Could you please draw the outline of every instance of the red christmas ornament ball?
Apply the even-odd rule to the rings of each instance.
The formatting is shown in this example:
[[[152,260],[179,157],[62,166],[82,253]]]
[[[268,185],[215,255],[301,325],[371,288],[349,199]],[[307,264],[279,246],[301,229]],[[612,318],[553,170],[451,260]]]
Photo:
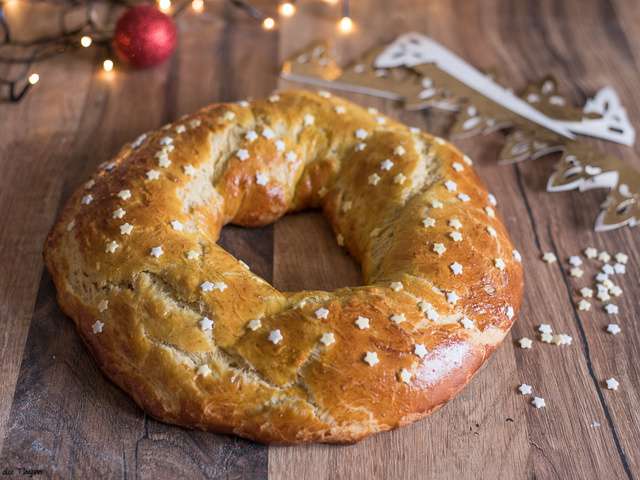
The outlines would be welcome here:
[[[116,52],[123,61],[136,67],[143,68],[157,65],[165,61],[174,51],[177,41],[177,33],[175,24],[172,18],[150,5],[139,5],[131,8],[124,12],[117,22],[113,39],[113,45]]]

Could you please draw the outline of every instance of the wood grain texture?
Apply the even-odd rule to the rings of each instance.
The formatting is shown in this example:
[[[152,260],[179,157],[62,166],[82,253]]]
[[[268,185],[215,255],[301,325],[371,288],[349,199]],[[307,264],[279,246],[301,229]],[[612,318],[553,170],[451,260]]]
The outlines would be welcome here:
[[[505,82],[517,89],[549,72],[558,77],[560,88],[577,104],[606,83],[615,86],[634,124],[640,116],[640,94],[637,89],[640,43],[640,4],[632,0],[486,0],[480,1],[360,0],[351,4],[358,31],[346,39],[335,32],[338,9],[319,1],[299,1],[297,16],[285,21],[278,32],[264,32],[254,22],[218,1],[210,4],[205,15],[180,19],[180,48],[170,62],[155,70],[106,75],[95,72],[96,58],[70,55],[39,66],[43,82],[19,105],[0,104],[0,266],[0,468],[42,468],[49,478],[232,478],[313,479],[332,478],[633,478],[640,475],[640,416],[636,413],[640,398],[640,324],[640,245],[637,228],[597,234],[592,231],[593,217],[606,192],[547,194],[544,189],[554,158],[501,168],[494,163],[503,138],[500,134],[458,142],[475,160],[479,173],[498,198],[500,212],[524,258],[526,277],[525,303],[511,337],[534,336],[534,327],[543,322],[574,337],[573,346],[561,348],[537,342],[528,352],[507,341],[459,397],[426,421],[349,446],[264,447],[231,437],[189,431],[156,422],[143,414],[130,399],[101,375],[67,319],[59,312],[50,278],[43,273],[40,252],[44,237],[63,201],[97,164],[111,157],[123,142],[210,102],[265,95],[277,86],[278,62],[313,40],[334,37],[345,60],[411,29],[430,35],[481,68],[496,68]],[[292,215],[264,229],[224,228],[221,241],[224,248],[246,261],[256,273],[285,291],[309,288],[331,289],[361,282],[357,265],[336,244],[329,227],[319,212]],[[565,258],[589,246],[630,255],[627,275],[614,278],[624,290],[617,319],[624,333],[614,337],[602,331],[611,320],[594,301],[591,313],[575,310],[576,289],[590,284],[596,263],[587,264],[585,277],[577,281],[568,275]],[[411,124],[442,134],[451,119],[443,114],[406,113],[392,103],[351,94],[350,99],[376,107]],[[547,409],[535,410],[515,389],[525,381],[547,400]],[[617,154],[640,167],[637,150],[594,141],[594,146]],[[554,251],[563,262],[549,266],[538,259],[543,251]],[[622,385],[617,393],[603,389],[603,380],[614,375]],[[261,2],[273,12],[274,3]]]

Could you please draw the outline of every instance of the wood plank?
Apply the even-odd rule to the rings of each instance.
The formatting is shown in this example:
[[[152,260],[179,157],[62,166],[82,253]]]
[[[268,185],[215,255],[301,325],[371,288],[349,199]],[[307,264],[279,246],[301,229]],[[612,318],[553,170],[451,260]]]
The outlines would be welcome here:
[[[574,314],[562,277],[539,261],[540,250],[546,247],[538,232],[540,224],[561,222],[563,211],[553,196],[542,192],[549,170],[533,164],[521,167],[499,167],[494,164],[502,140],[499,135],[459,143],[475,160],[480,173],[502,203],[498,206],[517,246],[523,251],[528,284],[522,313],[513,330],[513,338],[535,337],[534,326],[547,321],[575,338],[573,347],[562,349],[537,342],[532,352],[517,349],[508,341],[459,397],[432,417],[400,431],[379,435],[358,445],[347,447],[310,446],[289,448],[271,448],[269,468],[271,478],[399,478],[424,477],[453,478],[468,477],[470,472],[480,472],[488,478],[629,477],[628,456],[617,447],[621,443],[618,422],[609,419],[612,411],[602,399],[601,386],[592,379],[593,359]],[[581,65],[583,52],[573,51],[558,59],[545,37],[567,27],[566,12],[555,12],[552,2],[517,4],[496,1],[456,8],[448,2],[431,2],[418,10],[409,2],[396,2],[396,12],[411,11],[411,15],[366,15],[384,10],[382,2],[359,3],[353,16],[361,21],[356,35],[349,39],[351,53],[390,39],[396,34],[414,29],[428,33],[482,68],[494,67],[498,57],[501,69],[512,85],[522,85],[548,70],[562,76],[565,63]],[[274,283],[282,282],[291,288],[292,269],[304,288],[304,279],[312,277],[310,264],[335,265],[325,247],[319,248],[319,257],[304,261],[279,258],[278,251],[290,251],[289,240],[280,236],[281,228],[276,224]],[[528,404],[528,399],[515,394],[518,383],[529,382],[550,406],[538,412]],[[318,19],[301,16],[283,34],[284,45]],[[533,220],[528,213],[532,207],[524,200],[531,190],[536,191],[534,205],[544,198],[551,208]],[[403,112],[402,119],[442,134],[434,114],[421,120]],[[294,235],[297,244],[332,244],[333,239],[307,235],[308,227]],[[597,23],[598,17],[577,15],[578,3],[571,3],[578,26]],[[380,101],[353,96],[377,107]],[[622,436],[628,441],[638,437],[630,431]],[[322,281],[328,288],[339,282],[328,279]],[[578,193],[572,193],[577,205],[583,201]],[[588,211],[592,219],[597,210],[592,204]],[[383,110],[400,114],[391,104]],[[572,238],[572,229],[564,227],[565,236]],[[581,227],[592,236],[590,223]],[[600,428],[591,428],[592,421],[600,421]],[[487,46],[496,47],[497,58]],[[292,231],[281,230],[291,238]]]
[[[126,477],[132,475],[143,478],[168,478],[185,475],[193,478],[263,478],[267,476],[267,448],[238,438],[185,430],[158,422],[145,416],[129,398],[101,375],[83,346],[70,321],[63,316],[55,302],[55,291],[46,273],[41,282],[38,300],[23,355],[19,344],[12,354],[16,366],[22,355],[22,364],[8,420],[8,429],[0,463],[9,467],[43,468],[48,474],[66,478]],[[79,83],[80,92],[69,90],[68,78],[60,78],[58,93],[63,102],[79,103],[66,122],[57,122],[54,108],[41,118],[50,128],[40,127],[55,141],[62,131],[66,135],[58,148],[51,149],[51,140],[38,144],[32,162],[49,166],[48,171],[37,176],[51,192],[46,194],[48,208],[40,216],[28,218],[40,231],[39,237],[28,242],[38,260],[34,272],[41,271],[39,252],[46,232],[61,202],[101,162],[111,157],[122,144],[140,133],[213,101],[238,99],[242,94],[265,95],[275,86],[277,35],[263,32],[257,24],[223,9],[210,13],[224,15],[225,23],[199,22],[194,30],[182,36],[179,51],[171,61],[156,70],[136,71],[121,70],[109,75],[103,73],[93,74],[90,69],[73,73],[84,80]],[[259,230],[232,229],[224,232],[221,242],[225,248],[246,260],[258,273],[270,282],[272,275],[272,239],[271,227]],[[222,63],[202,62],[202,49],[207,49],[220,62],[219,48],[225,48],[226,59],[241,67],[246,76],[244,82],[233,82]],[[33,178],[26,177],[17,184],[29,195],[20,202],[23,216],[31,209],[39,210],[43,188],[31,190],[25,185]],[[3,241],[4,255],[8,257],[18,238],[31,238],[14,229],[15,241]],[[262,59],[247,66],[240,61],[250,47]],[[30,152],[25,144],[12,144],[11,155],[19,157]],[[53,150],[51,163],[43,162],[41,150]],[[14,328],[7,333],[5,342],[13,341],[19,332]],[[29,304],[25,302],[24,329],[29,325]],[[31,279],[20,288],[39,284],[37,279]],[[57,72],[64,72],[64,67],[57,64]],[[9,218],[15,218],[15,213],[7,212]],[[11,400],[12,390],[5,397]],[[202,80],[194,85],[193,78]]]

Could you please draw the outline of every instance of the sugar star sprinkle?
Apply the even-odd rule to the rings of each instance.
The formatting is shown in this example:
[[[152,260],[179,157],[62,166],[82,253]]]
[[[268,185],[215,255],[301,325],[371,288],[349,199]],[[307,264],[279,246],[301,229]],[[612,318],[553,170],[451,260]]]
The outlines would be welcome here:
[[[418,343],[414,345],[414,349],[413,353],[417,356],[422,359],[423,358],[428,354],[428,351],[426,347],[422,344]]]
[[[556,255],[552,252],[545,252],[542,257],[543,261],[549,264],[555,263],[557,260],[557,259]]]
[[[608,315],[615,315],[619,313],[619,309],[617,305],[613,304],[606,304],[604,308]]]
[[[465,316],[458,322],[466,329],[473,329],[475,326],[474,321]]]
[[[249,322],[248,321],[247,327],[249,330],[254,331],[258,330],[262,325],[261,320],[259,319],[254,319]]]
[[[334,343],[335,343],[335,336],[334,334],[330,332],[326,332],[321,336],[320,341],[323,345],[328,346]]]
[[[585,256],[590,259],[594,259],[597,258],[598,253],[596,248],[592,247],[587,247],[584,251]]]
[[[548,324],[540,324],[538,327],[538,331],[541,333],[552,333],[552,327]]]
[[[553,336],[553,343],[558,346],[562,346],[571,345],[573,340],[572,337],[566,334],[559,334]]]
[[[379,361],[378,356],[376,352],[370,352],[370,351],[365,354],[363,361],[372,367],[376,365]]]
[[[455,262],[451,264],[450,267],[451,270],[454,275],[458,275],[462,274],[463,270],[463,266],[460,264],[456,262]]]
[[[519,344],[522,349],[531,349],[533,344],[533,342],[530,338],[526,337],[523,337],[518,340],[518,342]]]
[[[592,289],[587,287],[584,287],[580,289],[580,294],[585,298],[592,298],[593,296],[593,291]]]
[[[530,395],[533,391],[533,390],[532,386],[525,383],[522,383],[518,388],[518,389],[522,396],[523,395]]]
[[[546,333],[546,332],[541,334],[540,338],[543,343],[549,343],[549,344],[553,342],[553,338],[554,336],[550,333]]]
[[[619,383],[615,378],[612,377],[608,379],[605,381],[607,389],[616,391],[617,389],[618,391]]]
[[[620,252],[616,254],[615,257],[616,262],[620,263],[621,264],[626,264],[628,260],[628,256],[625,254]]]
[[[605,251],[603,251],[599,253],[597,259],[605,263],[610,261],[611,257],[609,253]]]
[[[570,275],[575,278],[580,278],[583,276],[584,272],[583,270],[577,267],[575,267],[570,269]]]
[[[102,322],[98,320],[97,320],[93,323],[92,328],[92,332],[95,334],[102,333],[103,329],[105,324]]]
[[[370,325],[370,321],[368,317],[358,316],[355,322],[354,322],[357,327],[362,330],[367,329],[369,329]]]
[[[570,259],[568,260],[570,265],[577,267],[581,266],[583,262],[581,258],[579,256],[575,255],[568,258]]]
[[[402,369],[399,373],[399,379],[404,383],[409,384],[411,380],[412,376],[411,372],[410,371],[406,369]]]
[[[532,399],[531,403],[536,409],[540,409],[541,408],[546,407],[546,403],[544,399],[536,396]]]
[[[621,329],[618,324],[615,324],[611,323],[613,324],[608,324],[606,330],[609,333],[613,335],[616,335],[620,333],[621,331]]]
[[[212,320],[205,316],[199,322],[200,327],[202,331],[211,331],[214,324]]]
[[[588,311],[591,309],[591,305],[590,302],[584,299],[581,299],[578,303],[578,307],[580,311]]]
[[[279,344],[283,339],[283,337],[280,330],[279,329],[275,329],[270,332],[268,336],[268,340],[275,345]]]

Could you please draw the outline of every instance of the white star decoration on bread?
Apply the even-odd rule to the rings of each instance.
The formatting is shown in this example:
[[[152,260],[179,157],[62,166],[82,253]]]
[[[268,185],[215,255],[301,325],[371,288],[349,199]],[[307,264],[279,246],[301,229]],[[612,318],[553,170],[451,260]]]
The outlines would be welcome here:
[[[323,334],[320,339],[320,341],[323,345],[328,346],[334,343],[335,341],[335,335],[330,332],[326,332],[328,333],[323,333]]]
[[[425,217],[422,221],[423,226],[427,228],[435,226],[436,222],[437,221],[433,218],[429,217]]]
[[[160,177],[160,172],[156,170],[153,169],[146,172],[146,174],[147,180],[151,181],[158,180]]]
[[[365,130],[360,128],[355,131],[355,135],[357,139],[363,140],[367,138],[368,136],[368,132]]]
[[[474,321],[465,316],[460,320],[460,324],[466,329],[473,329],[475,326]]]
[[[93,323],[92,328],[92,330],[94,334],[100,333],[102,332],[104,327],[104,323],[98,320],[97,320]]]
[[[410,371],[406,369],[402,369],[399,374],[399,379],[404,383],[409,384],[411,380],[412,376],[411,372]]]
[[[371,185],[376,186],[379,182],[381,178],[378,174],[374,173],[368,177],[368,183]]]
[[[121,235],[130,235],[134,227],[130,224],[129,223],[125,223],[120,226],[120,231]]]
[[[268,176],[261,172],[259,172],[255,174],[256,184],[263,186],[267,185],[268,181]]]
[[[126,189],[122,190],[117,193],[117,196],[123,200],[126,200],[132,197],[130,190]]]
[[[205,316],[199,322],[200,327],[202,331],[211,331],[214,323],[212,320]]]
[[[385,171],[392,170],[390,169],[394,166],[394,162],[389,159],[387,159],[380,163],[380,169]]]
[[[113,241],[111,241],[106,244],[106,248],[105,249],[106,253],[115,253],[116,251],[120,246],[117,242]]]
[[[447,292],[446,296],[447,300],[448,303],[451,304],[455,305],[459,299],[459,297],[456,292],[450,291],[452,292]]]
[[[262,325],[261,320],[259,319],[254,319],[250,321],[249,321],[247,325],[247,328],[252,331],[255,331],[259,329]]]
[[[414,345],[414,349],[413,351],[415,355],[422,359],[423,358],[428,354],[428,350],[427,349],[423,344],[418,343]]]
[[[272,343],[276,345],[280,343],[283,339],[283,337],[280,330],[279,329],[275,329],[270,332],[268,336],[268,340]]]
[[[455,218],[450,219],[448,223],[449,226],[457,230],[461,229],[462,228],[462,224],[459,219],[454,217]]]
[[[379,361],[377,353],[369,351],[365,354],[364,358],[364,362],[365,362],[370,366],[372,367],[376,365]]]
[[[355,324],[360,330],[369,329],[370,323],[368,322],[370,322],[369,318],[361,316],[358,316],[355,322]]]
[[[269,140],[273,139],[275,137],[275,133],[274,132],[271,128],[267,127],[264,127],[262,131],[262,136]]]
[[[250,156],[248,150],[244,149],[240,149],[236,152],[236,156],[240,161],[244,161],[247,160]]]

